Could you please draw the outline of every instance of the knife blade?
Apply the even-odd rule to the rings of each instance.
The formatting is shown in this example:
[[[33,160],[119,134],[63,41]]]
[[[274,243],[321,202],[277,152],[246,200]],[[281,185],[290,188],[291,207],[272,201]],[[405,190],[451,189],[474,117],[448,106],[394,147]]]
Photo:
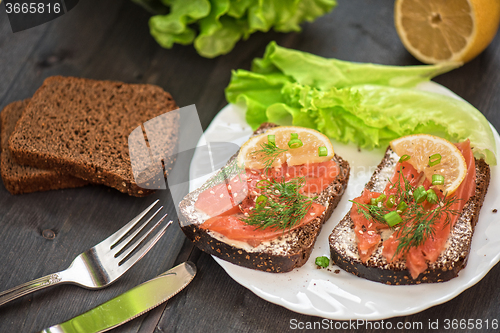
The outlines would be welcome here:
[[[193,263],[188,261],[179,265],[156,277],[137,286],[114,298],[90,310],[63,323],[52,326],[43,330],[38,333],[95,333],[104,332],[114,328],[139,316],[159,305],[178,293],[191,282],[196,273],[196,267]]]

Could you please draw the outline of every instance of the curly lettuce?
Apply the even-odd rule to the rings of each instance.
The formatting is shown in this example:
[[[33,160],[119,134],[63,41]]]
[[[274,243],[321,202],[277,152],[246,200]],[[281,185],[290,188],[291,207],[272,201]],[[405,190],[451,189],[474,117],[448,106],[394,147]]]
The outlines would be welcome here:
[[[273,42],[268,47],[262,59],[255,59],[251,71],[241,70],[233,71],[230,83],[225,92],[228,102],[247,105],[246,120],[254,128],[267,121],[285,125],[291,124],[317,129],[333,139],[343,142],[355,142],[359,147],[369,149],[387,146],[390,141],[401,136],[418,133],[434,134],[455,142],[470,139],[475,156],[492,165],[496,164],[496,151],[495,140],[490,125],[481,112],[468,103],[440,94],[413,89],[417,84],[428,81],[433,77],[457,67],[457,63],[403,67],[358,63],[323,58],[307,53],[279,47]]]
[[[300,24],[305,21],[310,22],[332,10],[337,4],[336,0],[194,0],[162,0],[163,4],[169,8],[169,13],[151,17],[149,24],[151,34],[162,47],[171,48],[175,43],[184,45],[193,44],[198,53],[204,57],[211,58],[230,52],[239,40],[248,38],[251,34],[258,31],[266,32],[272,29],[279,32],[301,31]],[[132,0],[142,3],[145,8],[151,8],[150,0]]]

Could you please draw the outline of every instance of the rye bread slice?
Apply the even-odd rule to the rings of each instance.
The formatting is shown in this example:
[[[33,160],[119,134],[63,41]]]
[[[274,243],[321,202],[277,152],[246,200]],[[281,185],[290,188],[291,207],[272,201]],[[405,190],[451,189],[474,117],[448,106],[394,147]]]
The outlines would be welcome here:
[[[404,258],[390,264],[382,255],[383,246],[382,242],[365,264],[359,258],[356,237],[354,233],[354,224],[348,212],[333,230],[329,237],[330,252],[333,263],[344,270],[358,276],[374,281],[391,285],[405,285],[441,282],[447,281],[457,276],[466,265],[473,234],[490,180],[490,169],[484,160],[476,160],[476,188],[475,193],[466,203],[461,214],[452,229],[448,239],[447,247],[434,263],[428,262],[428,269],[420,274],[415,280],[408,271]],[[387,178],[391,176],[398,157],[389,147],[383,159],[365,187],[372,191],[381,192],[387,183]]]
[[[288,272],[305,264],[311,253],[316,240],[323,224],[331,215],[343,195],[348,182],[350,172],[349,163],[336,154],[333,159],[337,162],[340,169],[339,175],[314,201],[327,207],[323,214],[308,224],[273,240],[263,243],[256,247],[243,244],[237,244],[229,240],[224,240],[209,230],[201,229],[200,225],[206,220],[195,211],[194,205],[203,187],[188,194],[180,203],[180,210],[179,223],[186,236],[199,248],[205,252],[235,264],[245,267],[268,272],[279,273]],[[263,133],[268,129],[277,125],[266,123],[254,132],[254,135]],[[236,155],[228,163],[235,159]]]
[[[51,170],[45,170],[19,164],[14,161],[8,148],[8,144],[9,138],[15,128],[17,122],[25,109],[29,103],[29,99],[22,101],[18,101],[11,103],[4,108],[0,114],[1,138],[1,155],[0,172],[5,188],[12,194],[18,194],[59,189],[79,187],[86,185],[89,182],[72,176],[61,174]]]
[[[144,84],[127,84],[119,82],[94,80],[79,78],[55,76],[46,79],[43,84],[35,93],[18,123],[9,141],[9,145],[13,158],[19,163],[62,172],[98,184],[103,184],[135,196],[143,196],[154,191],[140,188],[134,180],[132,171],[128,146],[128,136],[136,128],[145,122],[171,110],[178,109],[170,94],[157,86]],[[176,150],[178,123],[174,121],[165,125],[161,136],[165,141],[161,147],[165,147],[164,156],[172,156]],[[169,165],[164,166],[168,171]]]

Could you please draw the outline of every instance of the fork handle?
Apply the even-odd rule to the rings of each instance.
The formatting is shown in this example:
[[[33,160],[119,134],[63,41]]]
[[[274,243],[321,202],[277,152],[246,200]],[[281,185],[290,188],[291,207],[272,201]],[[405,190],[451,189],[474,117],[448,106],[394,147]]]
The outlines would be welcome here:
[[[0,293],[0,306],[15,299],[33,292],[51,286],[64,282],[60,272],[58,273],[53,273],[20,285]]]

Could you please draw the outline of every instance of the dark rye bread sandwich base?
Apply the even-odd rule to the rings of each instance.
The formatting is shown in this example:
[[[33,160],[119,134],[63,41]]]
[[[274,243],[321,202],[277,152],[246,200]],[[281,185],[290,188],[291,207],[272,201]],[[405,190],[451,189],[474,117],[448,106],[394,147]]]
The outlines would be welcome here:
[[[17,122],[25,109],[29,103],[29,99],[22,101],[18,101],[11,103],[4,108],[0,114],[1,154],[0,172],[5,188],[12,194],[18,194],[59,189],[80,187],[89,183],[87,181],[71,176],[63,174],[50,170],[45,170],[19,164],[14,161],[8,148],[8,144],[9,138],[14,130]]]
[[[180,210],[179,223],[186,236],[199,248],[205,252],[237,265],[249,268],[268,272],[279,273],[288,272],[305,264],[309,257],[322,226],[329,218],[342,197],[348,182],[350,169],[349,164],[336,154],[333,159],[337,162],[339,169],[339,175],[314,201],[327,207],[323,214],[304,226],[290,232],[273,240],[265,242],[256,247],[246,246],[232,242],[208,230],[199,228],[205,220],[196,215],[194,205],[198,196],[202,192],[201,188],[188,194],[180,204]],[[268,129],[277,125],[265,123],[253,133],[255,135],[263,133]],[[238,155],[236,154],[228,163]]]
[[[364,263],[359,259],[356,237],[354,231],[354,224],[349,213],[340,221],[329,236],[329,243],[332,262],[342,269],[355,275],[366,279],[390,285],[406,285],[441,282],[447,281],[457,276],[459,272],[466,266],[473,234],[490,180],[490,168],[484,161],[476,159],[476,185],[475,194],[468,200],[455,224],[452,229],[447,242],[447,246],[435,262],[428,262],[428,268],[415,279],[412,278],[404,259],[389,263],[382,255],[383,246],[381,241],[378,247],[369,259]],[[365,188],[371,191],[381,192],[384,188],[399,157],[389,148]]]
[[[153,189],[143,189],[136,184],[132,170],[128,145],[128,136],[133,130],[147,121],[167,112],[178,108],[170,94],[157,86],[144,84],[127,84],[119,82],[93,80],[80,78],[55,76],[46,79],[41,87],[37,90],[19,121],[9,141],[9,147],[13,157],[18,163],[53,170],[80,178],[96,184],[103,184],[133,196],[142,196],[152,193]],[[178,121],[172,121],[163,128],[163,133],[157,136],[165,140],[163,156],[173,156],[177,142]],[[167,170],[169,165],[164,165]]]

